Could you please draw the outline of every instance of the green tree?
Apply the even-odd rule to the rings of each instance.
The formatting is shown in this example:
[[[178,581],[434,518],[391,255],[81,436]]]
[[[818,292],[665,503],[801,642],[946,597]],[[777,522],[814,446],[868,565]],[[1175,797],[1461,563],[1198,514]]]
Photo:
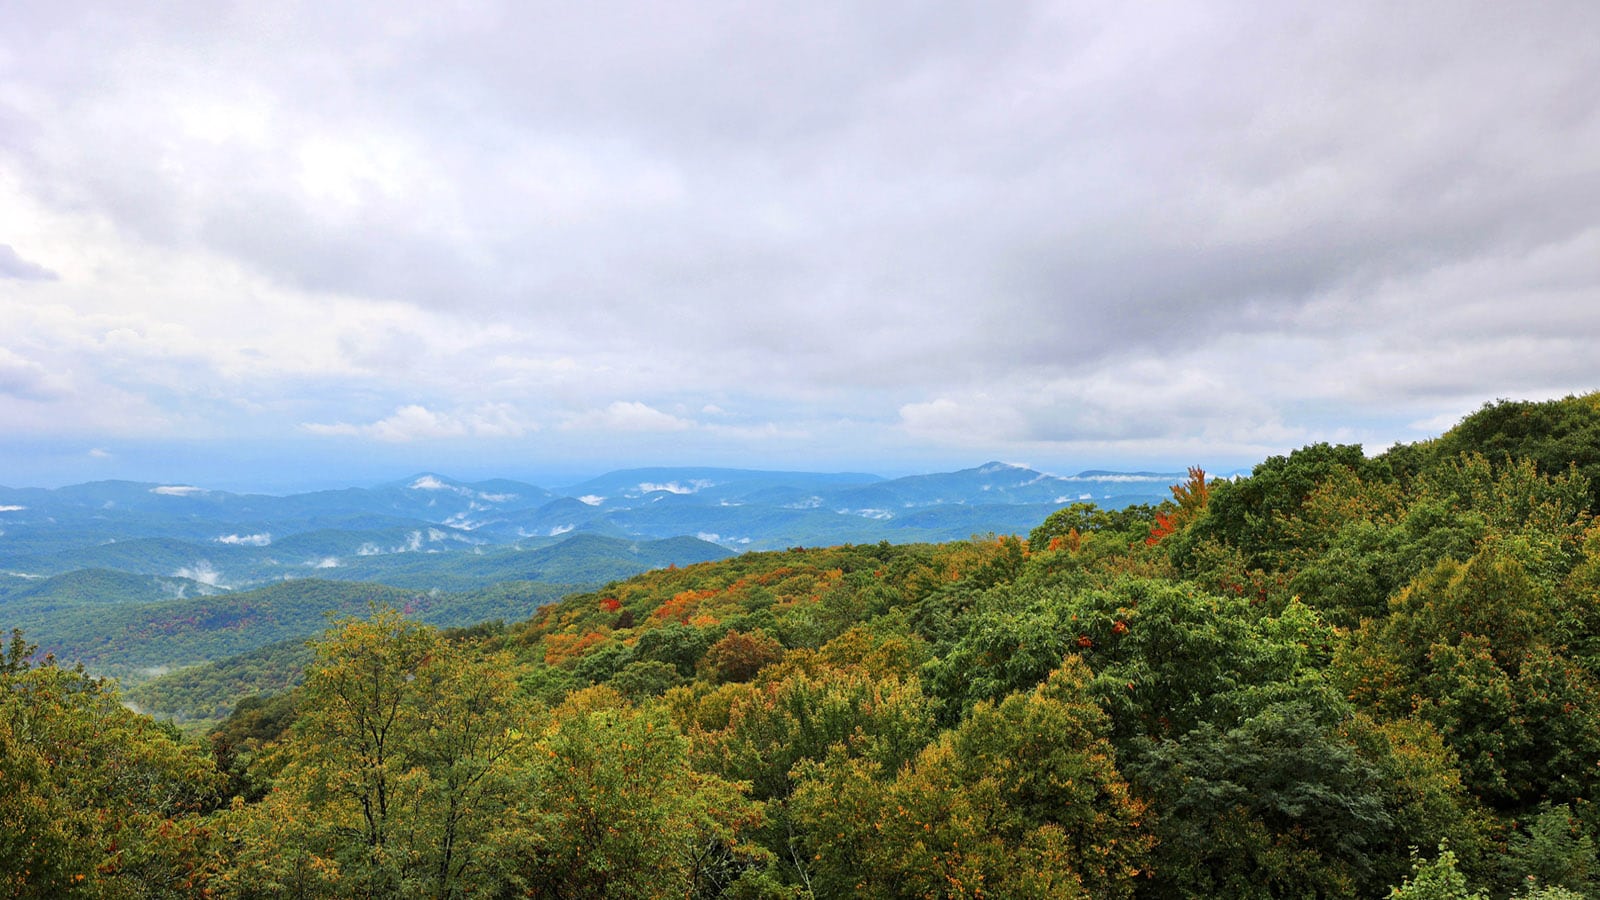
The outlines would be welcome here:
[[[1450,458],[1465,452],[1481,453],[1497,464],[1507,460],[1531,460],[1544,475],[1558,475],[1574,468],[1587,479],[1588,509],[1600,515],[1600,392],[1548,401],[1495,401],[1465,418],[1430,447],[1436,458]]]
[[[240,881],[267,890],[289,875],[312,872],[333,892],[366,896],[459,896],[485,869],[490,839],[512,801],[508,777],[527,717],[514,701],[515,685],[505,658],[480,659],[392,610],[380,610],[369,619],[340,622],[316,647],[317,655],[300,697],[300,714],[278,756],[275,801],[241,811],[235,834],[239,843]],[[285,805],[300,811],[292,826],[276,822]]]
[[[1456,856],[1446,845],[1441,845],[1437,857],[1430,861],[1420,860],[1413,849],[1413,874],[1400,885],[1393,888],[1387,896],[1389,900],[1488,900],[1487,895],[1470,889],[1465,876],[1458,870]]]
[[[1545,889],[1562,888],[1581,894],[1592,894],[1600,881],[1600,862],[1593,839],[1568,806],[1544,803],[1523,827],[1511,833],[1501,867],[1509,882],[1539,886]]]
[[[1388,618],[1366,622],[1336,657],[1333,674],[1350,696],[1382,718],[1399,719],[1414,715],[1433,725],[1457,755],[1468,789],[1503,813],[1525,809],[1531,800],[1545,798],[1560,802],[1595,799],[1600,780],[1594,761],[1600,759],[1600,683],[1565,652],[1571,620],[1558,594],[1532,577],[1517,556],[1491,544],[1463,565],[1446,560],[1417,579],[1393,600]]]
[[[910,765],[888,771],[871,761],[837,752],[811,766],[793,799],[793,813],[808,851],[803,858],[814,893],[823,896],[898,897],[1128,897],[1145,864],[1151,839],[1141,825],[1146,812],[1117,772],[1103,714],[1087,695],[1088,669],[1071,657],[1032,692],[1010,696],[999,704],[980,703],[963,723],[923,750]]]
[[[48,659],[32,665],[33,650],[15,630],[8,645],[0,650],[0,822],[0,895],[14,897],[103,896],[181,896],[201,890],[211,876],[208,830],[199,815],[214,803],[222,780],[210,762],[172,730],[124,708],[113,683],[90,677],[80,669],[64,669]]]
[[[1340,731],[1350,708],[1330,690],[1313,682],[1250,692],[1261,705],[1232,726],[1204,724],[1180,738],[1155,745],[1129,770],[1137,788],[1158,809],[1155,879],[1150,885],[1150,896],[1255,898],[1355,896],[1372,888],[1380,857],[1391,848],[1394,822],[1380,768]]]
[[[1344,469],[1360,474],[1368,468],[1360,445],[1333,445],[1319,443],[1296,450],[1286,456],[1274,456],[1254,467],[1251,476],[1234,482],[1220,481],[1213,487],[1203,513],[1199,514],[1180,540],[1172,542],[1173,559],[1192,566],[1194,547],[1210,539],[1238,549],[1243,555],[1248,569],[1276,570],[1289,561],[1295,548],[1294,536],[1289,526],[1318,487]]]
[[[763,869],[768,861],[760,849],[742,841],[744,833],[761,822],[760,806],[745,799],[735,784],[694,771],[689,764],[689,741],[674,728],[664,709],[634,707],[609,687],[599,686],[574,693],[556,709],[531,746],[528,765],[520,775],[529,800],[503,842],[515,887],[531,896],[559,898],[647,898],[692,896],[699,890],[709,896],[745,871]]]

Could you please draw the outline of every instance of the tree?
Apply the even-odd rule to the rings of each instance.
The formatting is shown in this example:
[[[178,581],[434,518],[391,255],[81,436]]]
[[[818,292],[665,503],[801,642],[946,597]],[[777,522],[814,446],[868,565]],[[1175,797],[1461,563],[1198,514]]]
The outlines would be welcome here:
[[[1380,718],[1399,719],[1415,715],[1434,726],[1457,755],[1467,788],[1502,813],[1525,810],[1531,799],[1544,798],[1559,802],[1600,799],[1600,775],[1593,762],[1600,758],[1600,682],[1565,652],[1571,620],[1559,594],[1532,577],[1517,556],[1491,543],[1464,565],[1446,560],[1418,578],[1393,600],[1388,618],[1368,621],[1335,656],[1334,676],[1353,699]]]
[[[210,876],[209,833],[199,815],[214,804],[221,777],[196,748],[179,741],[177,733],[123,707],[114,684],[56,664],[50,658],[33,665],[34,649],[14,630],[8,646],[0,649],[0,822],[0,896],[53,897],[71,894],[177,896],[200,890]]]
[[[1486,894],[1470,890],[1465,876],[1457,869],[1456,855],[1443,844],[1439,848],[1438,856],[1432,861],[1421,860],[1413,849],[1413,874],[1400,885],[1393,888],[1388,895],[1388,900],[1489,900]]]
[[[759,629],[748,634],[731,630],[707,650],[701,665],[715,682],[735,682],[748,681],[764,666],[782,659],[784,652],[782,644]]]
[[[741,838],[761,821],[760,806],[747,801],[733,783],[691,769],[687,741],[672,725],[663,709],[634,707],[607,686],[577,691],[555,710],[530,747],[529,764],[520,777],[529,800],[507,834],[504,852],[516,887],[532,896],[564,899],[683,897],[735,878],[745,870],[765,868],[766,856]]]
[[[1184,539],[1173,544],[1174,560],[1190,563],[1195,545],[1208,539],[1240,549],[1249,569],[1273,570],[1283,564],[1294,545],[1286,524],[1294,518],[1317,487],[1342,468],[1361,473],[1368,467],[1360,445],[1331,445],[1319,442],[1283,456],[1272,457],[1254,467],[1250,477],[1234,482],[1218,482],[1210,492],[1202,514],[1196,516]]]
[[[1256,898],[1356,896],[1372,888],[1380,857],[1391,848],[1394,822],[1380,768],[1340,731],[1350,707],[1324,686],[1311,682],[1249,691],[1260,706],[1233,725],[1204,724],[1177,739],[1157,744],[1128,769],[1137,789],[1159,812],[1152,896]]]
[[[980,703],[963,723],[920,752],[911,764],[894,770],[835,751],[821,764],[812,764],[793,799],[793,814],[805,844],[813,889],[818,895],[874,897],[1129,897],[1152,840],[1141,824],[1147,812],[1118,774],[1103,715],[1087,694],[1089,671],[1078,659],[1070,658],[1034,690],[1008,697],[1000,704]]]
[[[1600,391],[1543,402],[1499,400],[1488,404],[1465,418],[1430,447],[1436,458],[1450,458],[1464,452],[1481,453],[1498,465],[1504,461],[1531,460],[1543,474],[1553,476],[1575,469],[1587,479],[1588,510],[1600,515],[1600,413]]]
[[[241,811],[236,828],[242,882],[268,886],[307,870],[336,892],[372,896],[458,896],[493,854],[488,846],[513,798],[507,779],[528,718],[514,700],[515,687],[506,658],[477,659],[430,628],[409,621],[393,610],[380,610],[367,620],[343,620],[320,643],[300,698],[300,714],[274,763],[281,766],[271,802]],[[299,811],[300,821],[286,826],[275,821],[286,803]]]

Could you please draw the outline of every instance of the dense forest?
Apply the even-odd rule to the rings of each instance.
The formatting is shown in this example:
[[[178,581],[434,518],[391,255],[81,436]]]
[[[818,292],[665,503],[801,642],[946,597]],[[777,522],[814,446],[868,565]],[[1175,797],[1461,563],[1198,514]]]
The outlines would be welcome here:
[[[1198,469],[1161,504],[1110,510],[1079,502],[1053,513],[1029,534],[945,543],[794,548],[651,572],[551,604],[526,621],[441,631],[386,607],[341,620],[308,648],[273,648],[305,671],[297,687],[242,700],[211,733],[194,737],[124,707],[115,684],[39,657],[18,633],[0,656],[0,893],[8,896],[926,898],[1600,897],[1600,393],[1542,403],[1489,403],[1439,439],[1366,456],[1360,447],[1317,444],[1260,463],[1247,478],[1211,481]]]

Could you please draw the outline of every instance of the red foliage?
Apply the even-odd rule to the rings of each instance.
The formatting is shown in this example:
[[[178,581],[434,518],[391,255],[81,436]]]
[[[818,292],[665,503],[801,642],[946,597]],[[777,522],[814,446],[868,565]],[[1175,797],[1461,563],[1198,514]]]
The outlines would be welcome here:
[[[1146,545],[1154,545],[1158,543],[1164,538],[1174,533],[1178,530],[1172,516],[1157,511],[1155,515],[1155,521],[1146,540]]]

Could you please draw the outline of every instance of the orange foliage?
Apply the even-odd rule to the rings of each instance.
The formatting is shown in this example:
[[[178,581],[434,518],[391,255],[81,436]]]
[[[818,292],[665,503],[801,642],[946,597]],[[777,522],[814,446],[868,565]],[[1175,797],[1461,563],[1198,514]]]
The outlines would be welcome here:
[[[575,657],[606,640],[609,635],[603,631],[591,631],[583,634],[561,633],[548,635],[545,639],[545,662],[549,665],[559,665],[564,661]]]
[[[1168,536],[1182,530],[1205,508],[1209,501],[1210,488],[1203,469],[1192,465],[1188,470],[1188,478],[1185,483],[1169,487],[1177,506],[1175,510],[1157,512],[1149,534],[1146,539],[1146,545],[1155,545]]]

